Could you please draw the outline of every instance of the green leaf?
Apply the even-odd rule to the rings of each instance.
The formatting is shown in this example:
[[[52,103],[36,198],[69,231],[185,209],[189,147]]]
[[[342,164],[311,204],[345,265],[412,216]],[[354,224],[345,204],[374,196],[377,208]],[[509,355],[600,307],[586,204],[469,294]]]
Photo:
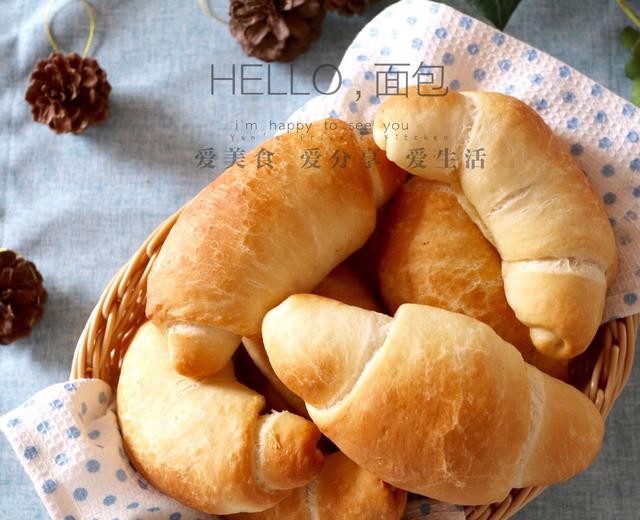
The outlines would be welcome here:
[[[500,30],[504,29],[509,19],[520,2],[522,0],[468,0],[468,3],[477,9]]]
[[[625,65],[625,74],[629,79],[634,80],[640,78],[640,55],[634,52],[629,58]]]
[[[640,79],[635,79],[632,84],[631,95],[631,100],[634,105],[639,106],[640,106]]]
[[[633,52],[636,46],[640,40],[640,32],[636,29],[630,26],[626,26],[621,32],[619,36],[619,40],[622,45],[628,50]]]

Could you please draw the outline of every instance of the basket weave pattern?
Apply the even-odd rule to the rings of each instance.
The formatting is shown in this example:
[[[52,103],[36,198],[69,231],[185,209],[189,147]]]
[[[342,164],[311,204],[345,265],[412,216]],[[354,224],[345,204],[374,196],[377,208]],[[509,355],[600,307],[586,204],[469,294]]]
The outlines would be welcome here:
[[[77,343],[72,364],[70,378],[98,378],[108,382],[115,390],[123,356],[133,334],[145,318],[146,284],[149,272],[166,237],[180,214],[180,209],[156,229],[109,283],[92,312]],[[571,363],[571,382],[585,393],[595,404],[605,419],[625,385],[632,369],[636,336],[640,315],[634,315],[626,318],[613,320],[602,326],[588,351]],[[481,506],[465,507],[466,520],[507,520],[544,491],[545,487],[531,487],[523,489],[514,489],[502,502]]]

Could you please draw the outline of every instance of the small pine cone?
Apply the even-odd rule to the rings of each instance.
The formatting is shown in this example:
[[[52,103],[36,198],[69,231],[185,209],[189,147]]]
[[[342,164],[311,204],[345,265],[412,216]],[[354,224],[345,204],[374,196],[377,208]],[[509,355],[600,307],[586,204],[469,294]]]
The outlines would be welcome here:
[[[340,14],[346,16],[350,16],[354,14],[362,14],[366,6],[369,2],[369,0],[324,0],[324,8],[328,11],[336,11]]]
[[[46,59],[38,62],[30,76],[29,83],[25,98],[31,107],[33,119],[47,125],[57,133],[81,133],[91,124],[104,121],[108,115],[110,86],[106,74],[100,67],[95,59],[87,57],[84,58],[75,53],[64,55],[60,53],[53,53]]]
[[[14,252],[7,250],[0,250],[0,344],[6,345],[18,339],[29,335],[32,327],[39,321],[43,314],[43,307],[47,300],[47,293],[43,286],[43,279],[33,263],[18,256]]]
[[[319,36],[325,12],[321,0],[231,0],[229,8],[229,26],[231,34],[238,40],[245,54],[269,62],[275,61],[288,62],[307,51],[311,42]]]

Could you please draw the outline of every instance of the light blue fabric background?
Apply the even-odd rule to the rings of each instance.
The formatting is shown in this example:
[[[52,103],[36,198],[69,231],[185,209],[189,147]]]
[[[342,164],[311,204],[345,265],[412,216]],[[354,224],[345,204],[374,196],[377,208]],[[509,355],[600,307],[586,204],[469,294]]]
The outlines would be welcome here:
[[[212,179],[223,168],[225,150],[232,145],[249,148],[273,132],[265,127],[269,120],[282,121],[308,98],[301,96],[233,96],[221,92],[210,96],[210,64],[229,70],[232,63],[250,63],[225,28],[203,14],[195,1],[151,2],[112,0],[96,0],[96,42],[92,52],[107,72],[112,88],[110,121],[79,136],[56,136],[42,125],[33,124],[23,95],[33,63],[50,52],[42,26],[46,1],[3,0],[0,23],[0,245],[19,251],[36,263],[43,274],[50,297],[44,319],[30,338],[0,349],[0,413],[12,409],[42,387],[67,378],[75,343],[93,306],[109,279],[156,225]],[[637,366],[628,387],[610,417],[602,453],[589,471],[566,484],[547,491],[518,517],[529,519],[634,519],[640,515],[640,377]],[[524,0],[505,31],[563,60],[619,94],[628,96],[630,85],[623,72],[627,52],[617,43],[617,34],[627,21],[612,0]],[[361,27],[391,1],[381,0],[373,4],[363,18],[326,17],[322,37],[296,64],[296,83],[300,89],[310,89],[312,71],[322,63],[338,64],[346,47]],[[3,436],[0,440],[0,519],[35,519],[47,518],[35,492]],[[87,30],[86,16],[79,1],[60,1],[52,23],[63,49],[81,51]],[[236,118],[259,123],[256,140],[239,143],[230,140]],[[213,146],[218,153],[217,170],[197,169],[197,150]],[[275,65],[272,74],[280,86],[288,80],[288,66]],[[472,14],[460,0],[448,3]],[[224,10],[224,1],[212,3]]]

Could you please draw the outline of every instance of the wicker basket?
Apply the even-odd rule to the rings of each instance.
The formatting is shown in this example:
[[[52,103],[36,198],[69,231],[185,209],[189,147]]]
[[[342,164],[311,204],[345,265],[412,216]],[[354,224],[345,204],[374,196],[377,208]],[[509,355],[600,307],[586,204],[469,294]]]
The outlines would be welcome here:
[[[122,359],[132,336],[145,317],[146,283],[149,272],[167,235],[180,214],[180,209],[155,230],[125,265],[121,268],[110,282],[93,310],[77,344],[72,364],[70,378],[100,378],[115,388],[117,382]],[[602,414],[606,418],[628,379],[633,365],[634,350],[637,328],[640,318],[640,314],[608,322],[601,327],[593,343],[585,353],[572,362],[570,371],[572,384],[582,390],[595,404]],[[542,493],[545,487],[533,487],[524,489],[513,489],[510,495],[500,503],[464,508],[467,520],[506,520]]]

